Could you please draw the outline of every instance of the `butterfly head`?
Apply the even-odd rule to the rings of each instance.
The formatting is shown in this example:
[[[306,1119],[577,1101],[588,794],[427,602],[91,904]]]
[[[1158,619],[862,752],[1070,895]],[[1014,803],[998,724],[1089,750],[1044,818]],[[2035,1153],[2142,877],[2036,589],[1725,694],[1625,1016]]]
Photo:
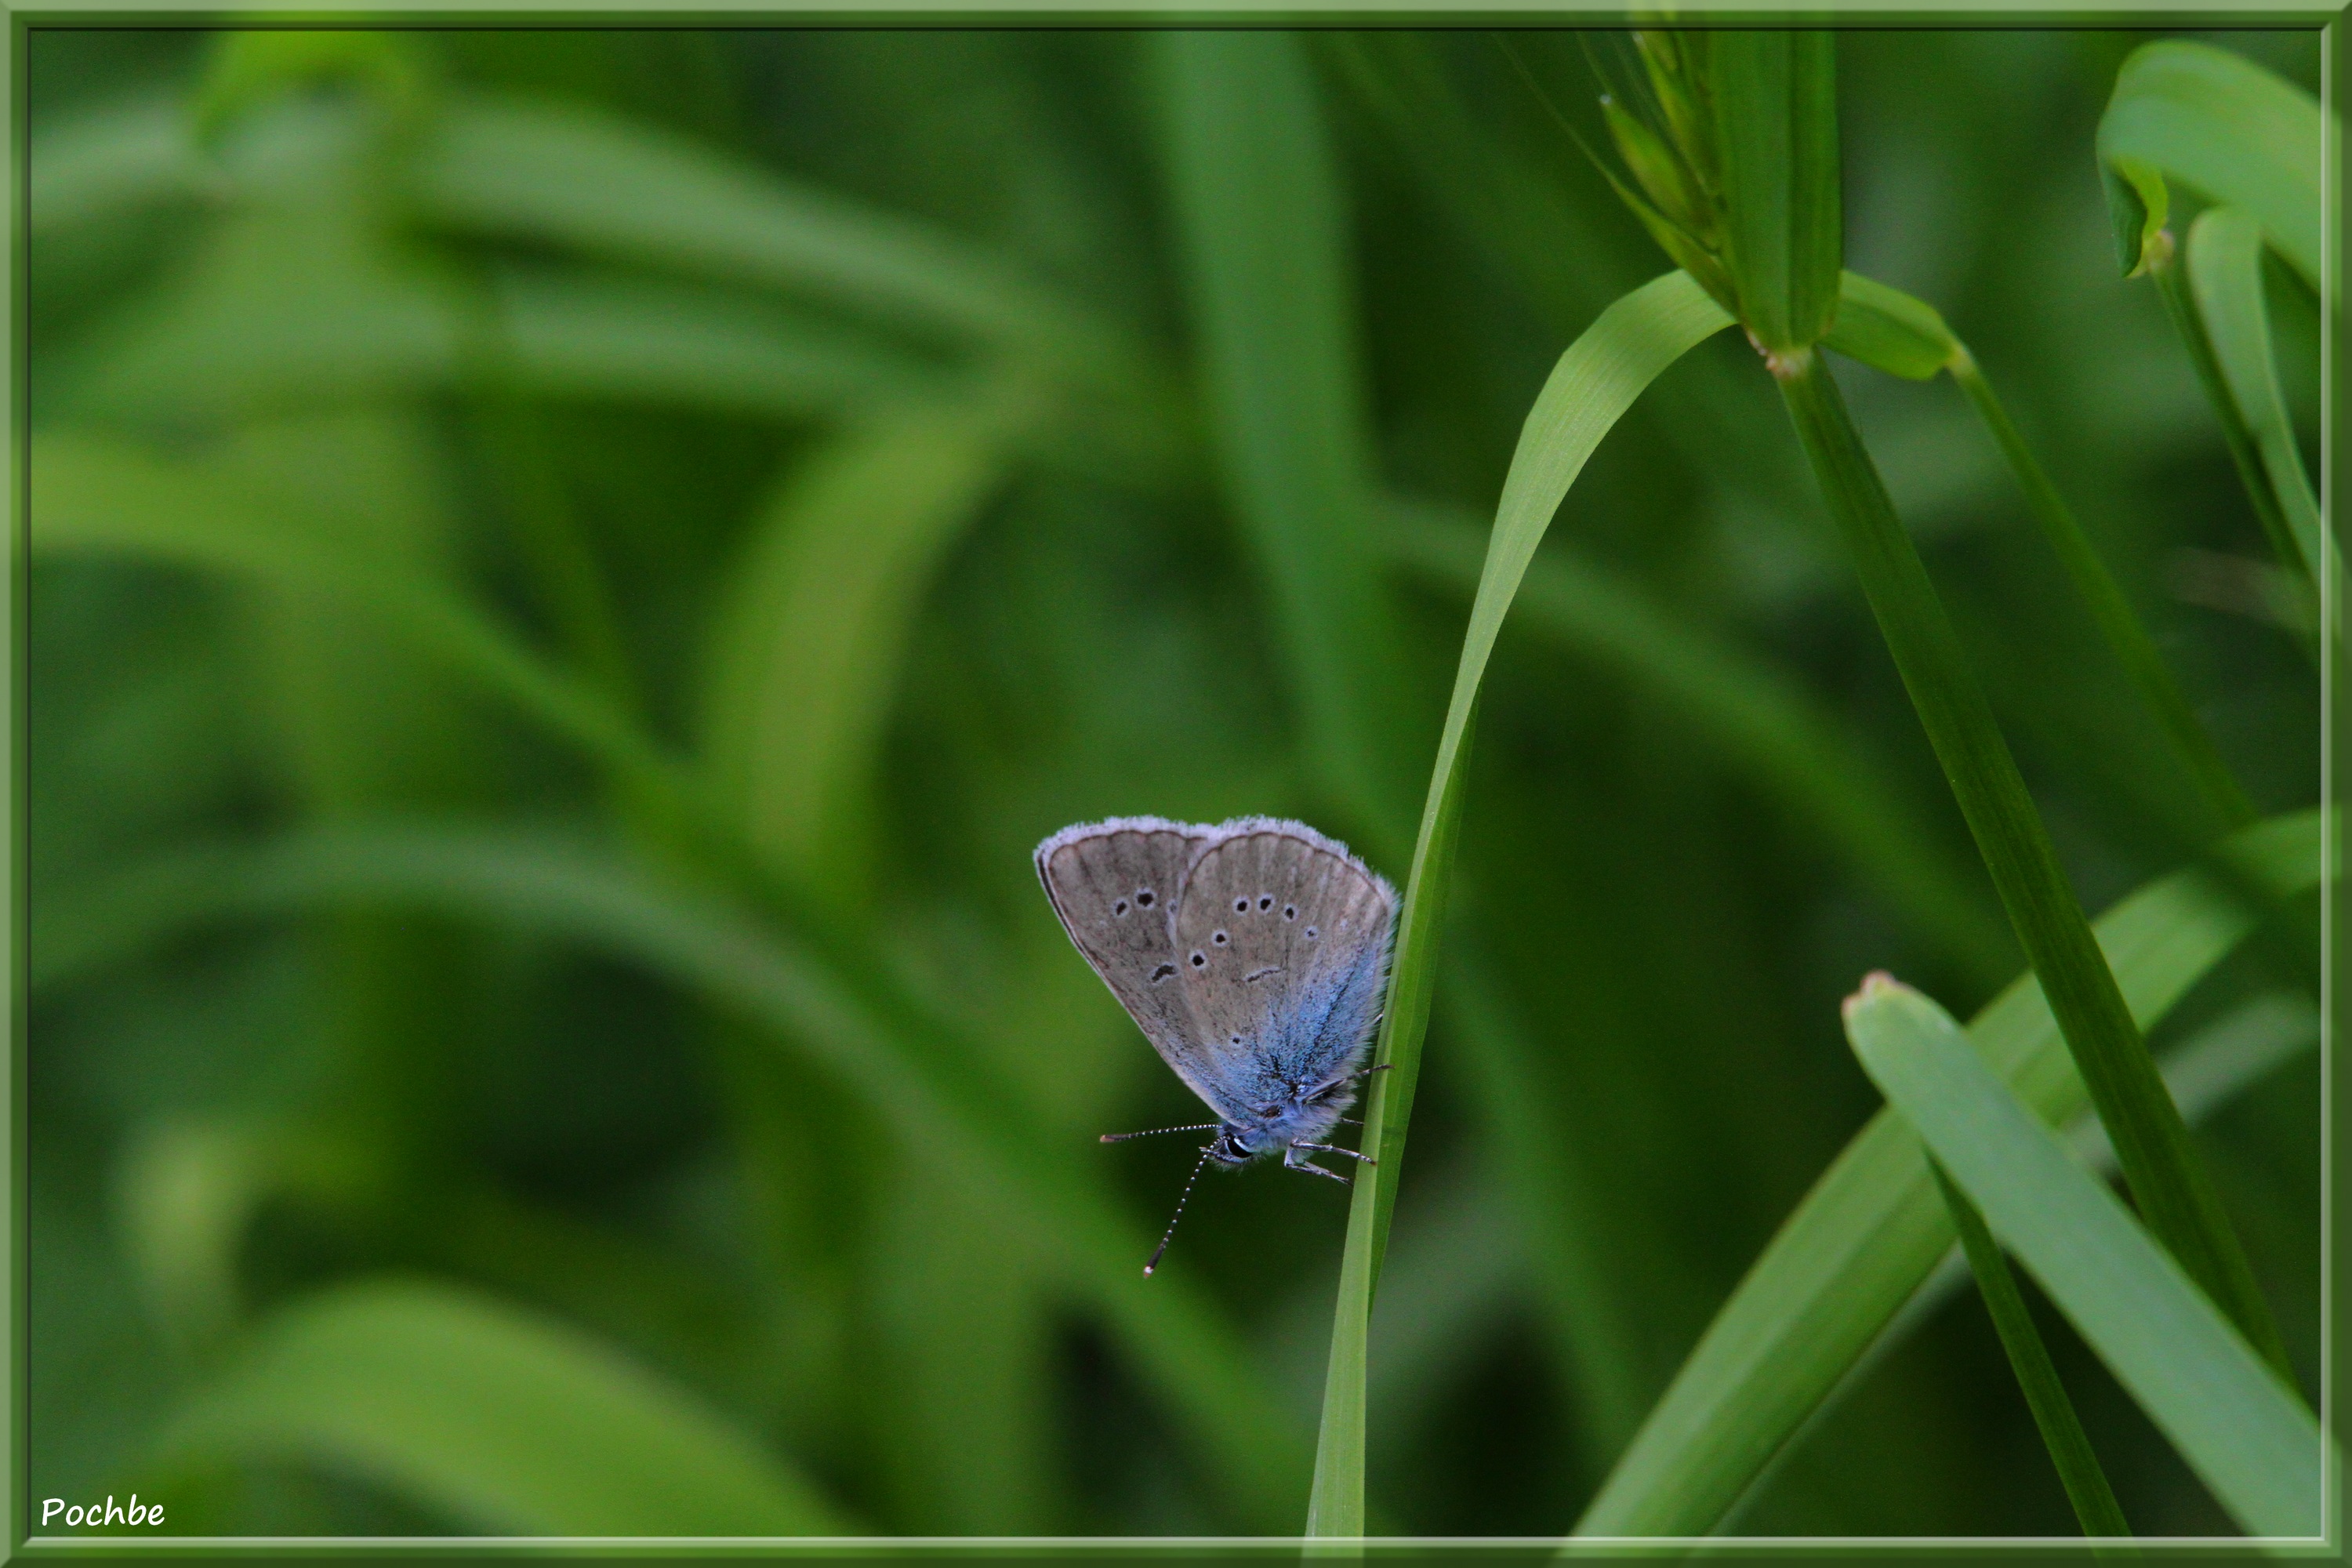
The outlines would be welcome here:
[[[1258,1146],[1258,1138],[1255,1129],[1227,1123],[1220,1126],[1208,1150],[1209,1158],[1222,1164],[1240,1167],[1271,1150],[1272,1145]]]

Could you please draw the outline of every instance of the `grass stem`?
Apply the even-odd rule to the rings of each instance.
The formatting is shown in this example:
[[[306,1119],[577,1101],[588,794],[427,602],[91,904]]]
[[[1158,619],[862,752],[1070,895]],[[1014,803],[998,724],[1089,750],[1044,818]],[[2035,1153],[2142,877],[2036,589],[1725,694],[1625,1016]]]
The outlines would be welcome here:
[[[2248,1262],[2062,868],[2053,846],[1912,542],[1821,355],[1800,349],[1772,356],[1769,363],[1831,511],[1847,542],[1882,633],[2092,1100],[2117,1150],[2119,1166],[2147,1225],[2265,1358],[2288,1376],[2285,1348]]]
[[[1941,1164],[1931,1160],[1931,1167],[1994,1325],[2084,1534],[2095,1539],[2129,1536],[2131,1530],[2070,1400],[2011,1269],[1980,1213],[1953,1184]]]
[[[2111,649],[2138,688],[2208,802],[2231,829],[2255,822],[2259,814],[2226,764],[2120,587],[1968,351],[1960,347],[1946,368],[1978,412],[2011,467],[2045,536]]]

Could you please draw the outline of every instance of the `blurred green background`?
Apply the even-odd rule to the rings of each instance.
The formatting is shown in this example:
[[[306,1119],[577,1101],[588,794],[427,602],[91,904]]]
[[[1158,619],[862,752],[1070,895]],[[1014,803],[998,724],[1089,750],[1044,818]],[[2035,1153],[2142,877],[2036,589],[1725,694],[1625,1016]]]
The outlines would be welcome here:
[[[1204,1184],[1159,1279],[1138,1273],[1193,1156],[1188,1139],[1099,1148],[1097,1132],[1195,1120],[1195,1107],[1055,928],[1027,854],[1063,824],[1113,814],[1299,816],[1350,840],[1399,883],[1491,507],[1525,411],[1557,354],[1606,302],[1666,267],[1551,112],[1599,144],[1592,79],[1569,35],[1448,33],[1260,35],[1205,54],[1163,35],[1076,31],[451,31],[395,35],[40,30],[30,34],[32,535],[29,616],[31,1477],[34,1498],[162,1497],[174,1533],[1287,1533],[1300,1524],[1345,1197],[1268,1169]],[[1490,674],[1417,1132],[1374,1328],[1370,1493],[1379,1529],[1430,1535],[1562,1532],[1770,1230],[1877,1103],[1839,1035],[1837,1000],[1886,966],[1965,1016],[2020,967],[1996,905],[1754,356],[1727,333],[1671,371],[1601,449],[1561,512]],[[2151,289],[2117,277],[2091,133],[2131,34],[1908,31],[1841,37],[1849,265],[1937,305],[2002,390],[2265,813],[2315,797],[2316,688],[2213,421]],[[1958,392],[1840,372],[2091,910],[2190,856],[2215,826],[2098,641]],[[2073,1520],[1979,1302],[1962,1292],[1811,1428],[1738,1516],[1746,1532],[2071,1533]],[[2203,1121],[2199,1137],[2309,1382],[2316,1376],[2318,1068],[2307,1051]],[[2133,1523],[2147,1535],[2227,1530],[2200,1486],[2061,1321],[2044,1323]],[[2159,1049],[2210,1029],[2310,1033],[2308,928],[2251,945],[2167,1024]],[[2310,426],[2318,388],[2313,304],[2283,279],[2272,291],[2289,395]],[[2315,89],[2315,33],[2208,35]]]

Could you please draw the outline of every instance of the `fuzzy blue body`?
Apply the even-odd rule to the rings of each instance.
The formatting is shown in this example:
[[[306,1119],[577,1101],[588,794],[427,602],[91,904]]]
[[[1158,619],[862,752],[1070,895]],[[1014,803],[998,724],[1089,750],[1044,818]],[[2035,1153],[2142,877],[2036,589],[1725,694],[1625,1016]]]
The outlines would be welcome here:
[[[1319,993],[1295,999],[1292,1008],[1268,1021],[1263,1037],[1218,1059],[1210,1103],[1223,1120],[1214,1157],[1228,1164],[1244,1163],[1300,1144],[1327,1142],[1355,1100],[1356,1078],[1377,1026],[1386,952],[1382,943]]]

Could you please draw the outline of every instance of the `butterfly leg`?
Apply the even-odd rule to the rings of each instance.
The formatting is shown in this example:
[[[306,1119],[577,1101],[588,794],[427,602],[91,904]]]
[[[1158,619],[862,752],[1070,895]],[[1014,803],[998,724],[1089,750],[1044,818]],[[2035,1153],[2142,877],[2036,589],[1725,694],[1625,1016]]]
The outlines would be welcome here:
[[[1352,1185],[1349,1178],[1316,1164],[1310,1161],[1297,1156],[1294,1145],[1294,1152],[1286,1155],[1285,1167],[1292,1170],[1317,1174],[1339,1183],[1344,1185]]]
[[[1300,1142],[1295,1142],[1287,1146],[1292,1151],[1305,1151],[1328,1152],[1346,1155],[1366,1164],[1377,1164],[1377,1160],[1373,1157],[1357,1151],[1328,1144]],[[1286,1162],[1292,1157],[1286,1154]]]
[[[1309,1102],[1326,1098],[1350,1085],[1379,1072],[1391,1070],[1394,1064],[1383,1063],[1339,1076],[1311,1089],[1301,1099]]]

